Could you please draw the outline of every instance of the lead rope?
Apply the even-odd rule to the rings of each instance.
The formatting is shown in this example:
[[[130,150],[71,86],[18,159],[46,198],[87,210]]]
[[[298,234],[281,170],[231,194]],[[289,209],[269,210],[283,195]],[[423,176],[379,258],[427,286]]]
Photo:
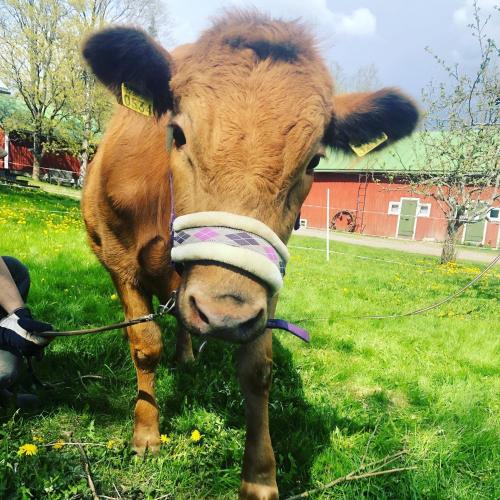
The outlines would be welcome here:
[[[164,315],[171,314],[175,307],[176,303],[176,292],[174,291],[171,296],[165,304],[160,304],[156,312],[145,315],[122,322],[96,328],[76,330],[60,331],[48,331],[37,333],[38,336],[51,338],[56,337],[65,337],[99,333],[111,330],[119,329],[138,324],[152,321]]]
[[[385,319],[403,318],[422,314],[437,308],[453,300],[465,292],[469,288],[482,278],[486,274],[491,270],[500,259],[500,254],[491,261],[485,269],[484,269],[465,285],[455,292],[447,296],[439,301],[415,310],[402,313],[383,315],[344,316],[337,316],[334,320],[351,319],[372,319],[376,320]],[[321,318],[307,318],[295,320],[297,322],[302,323],[320,321],[329,321],[333,318],[319,317]]]
[[[160,304],[156,312],[145,315],[122,322],[96,328],[78,330],[37,332],[37,335],[46,338],[64,337],[85,335],[105,332],[155,320],[155,319],[172,313],[176,305],[176,293],[175,290],[165,304]],[[32,356],[25,356],[29,373],[34,385],[40,388],[53,387],[49,384],[43,383],[37,376],[33,367]]]

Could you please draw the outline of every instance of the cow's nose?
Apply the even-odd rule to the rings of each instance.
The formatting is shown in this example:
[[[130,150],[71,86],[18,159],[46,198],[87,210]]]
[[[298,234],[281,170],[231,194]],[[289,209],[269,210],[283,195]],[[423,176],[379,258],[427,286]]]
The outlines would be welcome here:
[[[264,329],[266,318],[266,303],[257,300],[247,301],[238,295],[227,294],[209,297],[193,292],[189,296],[189,316],[188,321],[202,334],[213,334],[229,340],[244,341],[253,337]]]

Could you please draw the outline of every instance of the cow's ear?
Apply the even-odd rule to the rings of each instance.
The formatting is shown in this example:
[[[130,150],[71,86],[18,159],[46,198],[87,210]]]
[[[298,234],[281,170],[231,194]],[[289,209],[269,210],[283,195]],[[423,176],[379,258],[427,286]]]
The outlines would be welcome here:
[[[396,89],[387,88],[375,92],[340,94],[334,98],[333,105],[332,119],[326,131],[324,141],[327,145],[350,153],[357,152],[360,156],[372,150],[379,149],[410,134],[416,127],[419,117],[418,109],[413,101]]]
[[[112,91],[117,98],[118,102],[122,103],[122,84],[139,96],[152,103],[153,113],[158,116],[173,108],[173,99],[169,86],[172,69],[172,62],[169,53],[143,31],[126,27],[111,27],[95,33],[89,36],[84,43],[82,49],[83,56],[98,79]]]

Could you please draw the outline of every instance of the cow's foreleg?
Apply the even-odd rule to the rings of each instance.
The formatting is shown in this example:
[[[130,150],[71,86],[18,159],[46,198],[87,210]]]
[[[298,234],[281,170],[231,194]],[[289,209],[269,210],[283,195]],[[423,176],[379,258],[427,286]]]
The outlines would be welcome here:
[[[138,386],[138,393],[134,416],[134,424],[133,447],[137,453],[143,454],[147,448],[151,452],[157,452],[160,445],[159,422],[159,412],[155,397],[154,386],[155,370],[161,355],[162,350],[161,331],[157,324],[152,322],[127,327],[127,332],[131,354],[136,370]],[[125,316],[129,319],[150,313],[152,308],[151,297],[129,284],[118,284],[115,280],[125,311]]]
[[[250,499],[278,499],[275,468],[275,460],[269,432],[268,411],[268,403],[272,374],[272,333],[268,329],[265,334],[253,342],[240,348],[238,362],[238,375],[246,405],[246,438],[240,494],[240,498]]]
[[[191,336],[181,325],[177,325],[177,337],[176,346],[175,361],[181,364],[185,363],[194,362],[194,357],[192,347],[192,343]]]

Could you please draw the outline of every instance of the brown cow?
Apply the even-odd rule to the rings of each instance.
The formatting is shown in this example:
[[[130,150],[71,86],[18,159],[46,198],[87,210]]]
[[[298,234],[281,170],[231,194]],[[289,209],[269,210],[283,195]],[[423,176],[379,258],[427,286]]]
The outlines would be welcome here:
[[[276,296],[266,277],[223,262],[224,258],[205,256],[183,262],[181,277],[172,270],[170,259],[171,239],[169,221],[171,207],[170,180],[173,176],[173,199],[177,215],[213,211],[251,217],[262,230],[287,242],[302,204],[312,184],[314,168],[328,146],[352,153],[351,145],[364,145],[385,133],[388,139],[384,145],[412,133],[419,115],[413,102],[395,89],[335,96],[331,77],[305,27],[296,22],[275,21],[257,13],[227,13],[195,42],[169,54],[142,31],[122,27],[108,28],[89,37],[82,52],[95,74],[121,101],[120,86],[124,83],[151,102],[155,117],[145,116],[119,105],[89,171],[83,195],[83,213],[92,248],[111,275],[120,296],[127,319],[151,312],[153,295],[165,302],[173,290],[178,289],[177,314],[179,322],[176,355],[179,361],[193,360],[190,334],[222,337],[241,343],[238,358],[238,376],[245,399],[247,431],[240,496],[246,498],[277,498],[275,463],[268,427],[268,399],[271,380],[271,331],[264,327],[275,310]],[[127,333],[138,380],[133,446],[138,452],[159,447],[158,411],[154,391],[154,372],[162,350],[161,333],[157,324],[149,323],[128,328]]]

